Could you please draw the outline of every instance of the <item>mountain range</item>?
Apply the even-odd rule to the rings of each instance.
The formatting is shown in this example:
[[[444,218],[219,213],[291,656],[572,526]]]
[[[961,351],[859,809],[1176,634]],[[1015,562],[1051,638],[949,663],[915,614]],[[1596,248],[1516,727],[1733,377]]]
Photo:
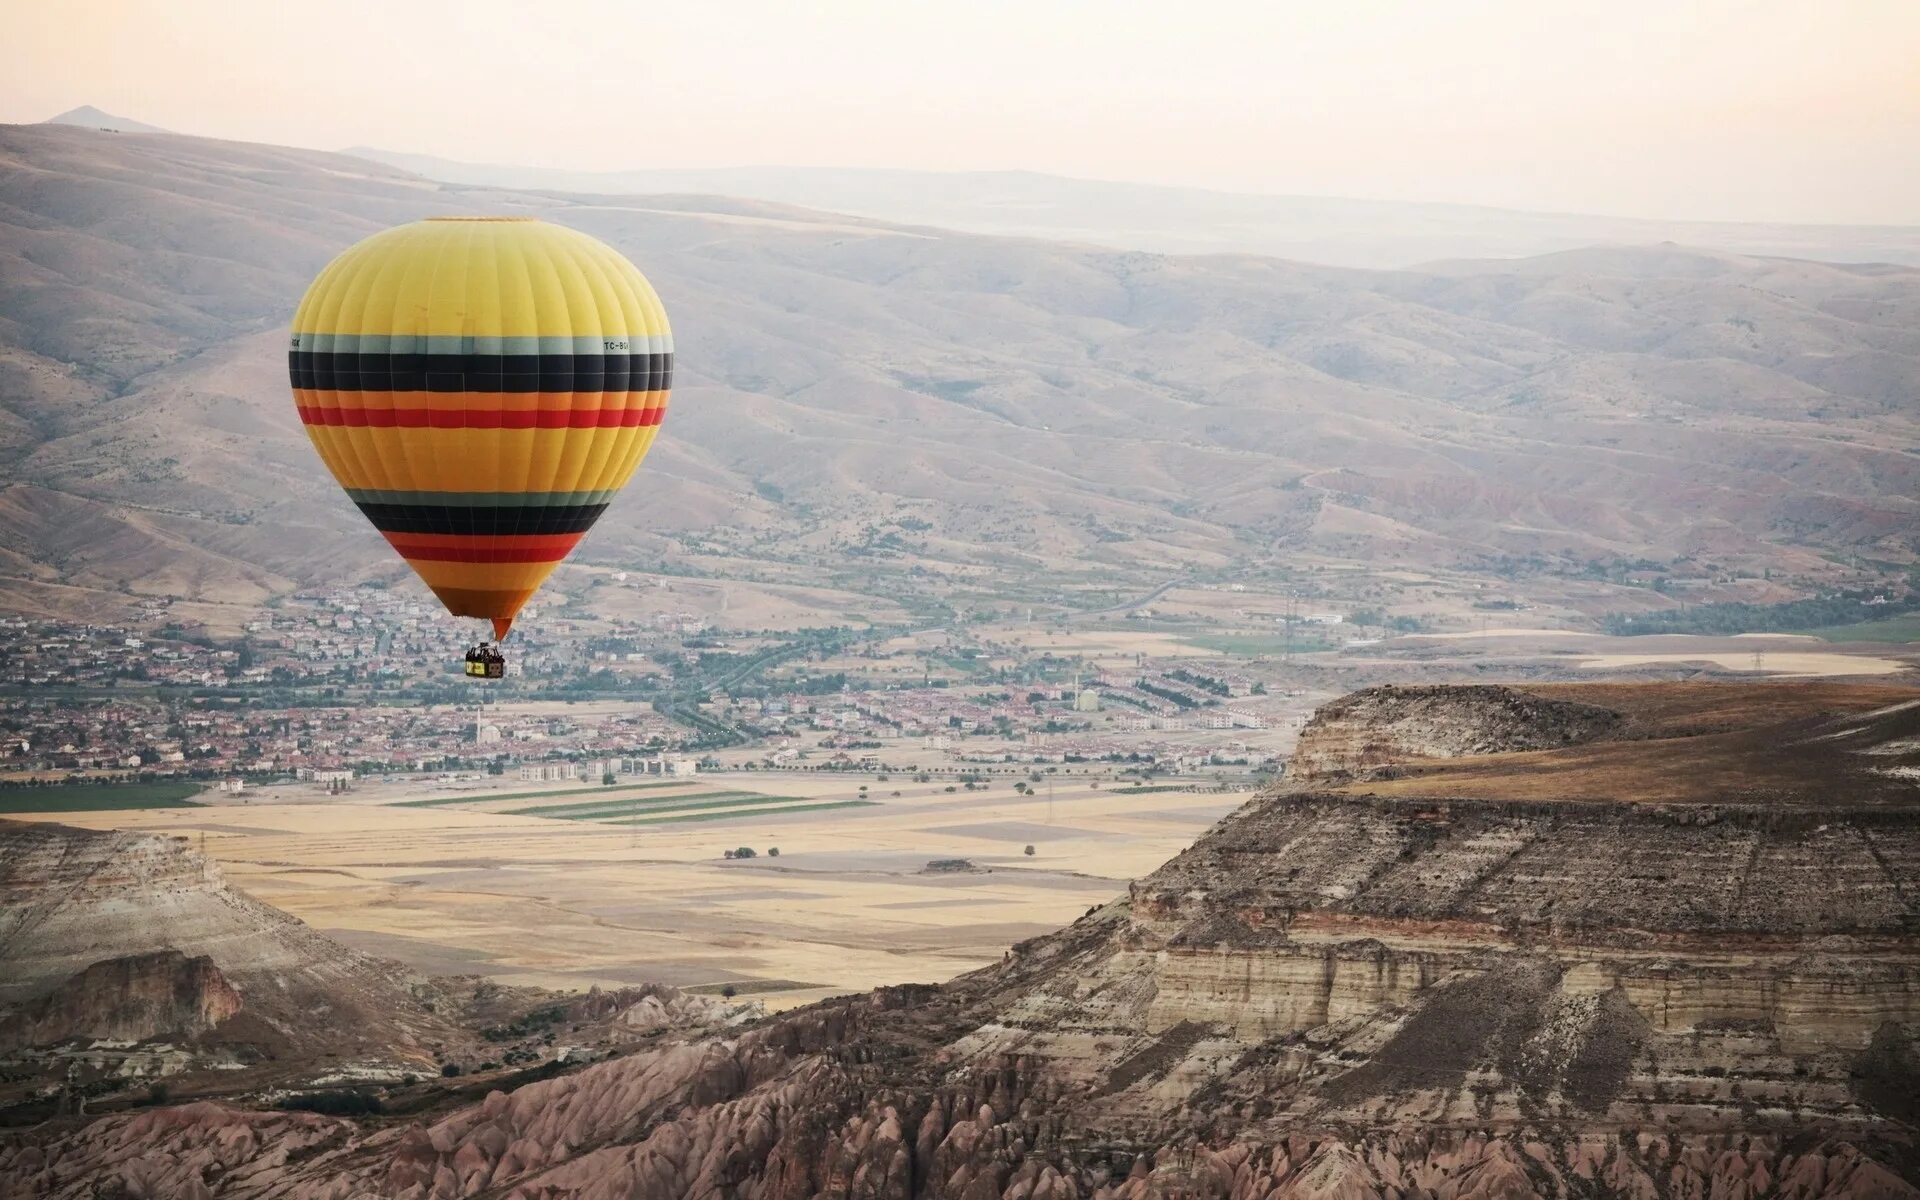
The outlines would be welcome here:
[[[337,251],[382,227],[443,212],[513,212],[564,222],[610,242],[643,266],[669,306],[678,345],[676,389],[661,445],[582,551],[588,561],[647,568],[783,572],[787,578],[926,572],[1013,595],[1282,562],[1474,573],[1517,558],[1562,564],[1649,559],[1703,572],[1817,575],[1842,556],[1911,563],[1920,547],[1920,269],[1895,265],[1837,265],[1656,244],[1374,272],[1238,254],[1189,257],[964,233],[717,196],[576,194],[439,181],[361,157],[177,136],[45,125],[0,127],[0,573],[16,610],[95,614],[153,594],[253,604],[296,586],[395,570],[312,455],[286,392],[282,330],[307,282]]]
[[[696,193],[735,196],[990,235],[1044,238],[1167,254],[1253,254],[1340,266],[1399,270],[1442,259],[1531,256],[1598,245],[1636,246],[1669,243],[1735,253],[1845,262],[1887,261],[1920,266],[1920,226],[1794,225],[1646,219],[1502,209],[1471,205],[1307,195],[1268,195],[1065,177],[1030,171],[935,171],[772,166],[584,171],[477,163],[361,146],[344,151],[448,183],[594,194]]]

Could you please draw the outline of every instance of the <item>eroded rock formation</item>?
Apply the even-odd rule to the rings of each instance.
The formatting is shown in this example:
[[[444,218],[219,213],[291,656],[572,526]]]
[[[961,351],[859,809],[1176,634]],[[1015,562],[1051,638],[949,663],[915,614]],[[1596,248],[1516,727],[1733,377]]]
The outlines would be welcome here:
[[[125,956],[95,963],[43,996],[0,1019],[0,1051],[49,1044],[75,1038],[138,1042],[165,1036],[187,1041],[201,1036],[241,1010],[243,1000],[208,956],[188,957],[177,950]]]
[[[317,1069],[324,1062],[378,1072],[437,1072],[438,1047],[461,1047],[474,1039],[449,1013],[432,1009],[415,994],[418,982],[397,964],[359,953],[229,886],[216,865],[176,838],[144,834],[99,832],[59,825],[0,821],[0,1046],[28,1048],[82,1038],[134,1044],[160,1038],[175,1044],[165,1061],[144,1059],[128,1073],[185,1070],[197,1056],[241,1075]],[[115,1065],[96,1055],[94,1067],[112,1072]]]
[[[628,1197],[715,1200],[1084,1200],[1616,1196],[1745,1200],[1919,1196],[1920,803],[1878,765],[1906,759],[1920,706],[1888,705],[1885,690],[1819,701],[1836,711],[1759,704],[1765,728],[1716,719],[1663,747],[1659,729],[1718,696],[1665,687],[1659,721],[1613,702],[1635,737],[1532,754],[1527,771],[1488,771],[1473,757],[1399,778],[1263,794],[1125,895],[1058,933],[1013,947],[1003,964],[939,985],[879,989],[718,1034],[659,1036],[624,1056],[457,1107],[438,1118],[377,1126],[203,1105],[44,1128],[0,1140],[0,1188],[53,1196],[130,1195]],[[1746,764],[1701,770],[1690,799],[1632,772],[1687,757]],[[1779,752],[1727,757],[1743,736]],[[1542,799],[1543,775],[1564,794]]]
[[[1361,690],[1321,706],[1302,730],[1296,750],[1287,765],[1287,776],[1297,781],[1360,777],[1408,760],[1548,749],[1595,740],[1617,733],[1625,723],[1622,714],[1599,705],[1547,698],[1507,686],[1387,686]]]

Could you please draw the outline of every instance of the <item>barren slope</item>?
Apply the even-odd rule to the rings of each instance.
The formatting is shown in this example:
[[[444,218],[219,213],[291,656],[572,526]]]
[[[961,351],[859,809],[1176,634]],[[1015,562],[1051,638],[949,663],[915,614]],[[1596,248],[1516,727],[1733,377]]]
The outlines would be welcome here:
[[[639,566],[696,546],[730,555],[844,564],[920,556],[980,561],[1010,574],[1098,569],[1142,576],[1278,553],[1471,568],[1501,554],[1566,560],[1701,556],[1732,570],[1817,568],[1823,552],[1910,561],[1920,523],[1919,273],[1654,248],[1390,273],[1337,270],[1248,257],[1179,258],[913,229],[759,203],[683,197],[578,197],[437,184],[356,158],[179,137],[12,126],[0,130],[0,445],[6,577],[248,601],[296,583],[396,568],[323,477],[285,398],[278,332],[310,276],[336,250],[384,225],[443,211],[531,211],[605,237],[644,265],[670,305],[680,353],[675,403],[659,450],[581,553]]]
[[[465,1041],[466,1035],[414,996],[413,980],[399,965],[360,954],[230,887],[213,863],[174,839],[153,835],[93,832],[60,825],[0,821],[0,1014],[10,1008],[25,1027],[9,1039],[24,1044],[113,1035],[132,1041],[173,1032],[218,1045],[237,1067],[278,1061],[287,1071],[310,1071],[327,1059],[430,1072],[437,1066],[430,1044]],[[168,1024],[169,1015],[188,1019],[182,1028]]]
[[[144,1194],[452,1196],[967,1200],[1264,1200],[1406,1196],[1909,1197],[1920,1195],[1914,1096],[1920,1089],[1920,796],[1912,789],[1856,805],[1841,779],[1812,780],[1776,765],[1755,770],[1778,795],[1674,805],[1567,796],[1534,801],[1282,790],[1258,797],[1117,900],[1056,934],[1012,947],[1004,963],[939,986],[887,988],[779,1017],[738,1036],[677,1039],[458,1109],[433,1122],[376,1127],[202,1105],[23,1133],[0,1142],[0,1182],[66,1197],[119,1178]],[[1546,756],[1633,740],[1706,743],[1724,734],[1817,725],[1869,749],[1911,742],[1912,690],[1753,686],[1741,705],[1713,686],[1612,687],[1605,696],[1622,720],[1583,727],[1594,740]],[[1564,729],[1565,706],[1492,704],[1482,688],[1456,693],[1462,724],[1536,743],[1515,712]],[[1447,693],[1434,691],[1416,709],[1423,724],[1444,723]],[[1371,742],[1408,741],[1383,726]]]

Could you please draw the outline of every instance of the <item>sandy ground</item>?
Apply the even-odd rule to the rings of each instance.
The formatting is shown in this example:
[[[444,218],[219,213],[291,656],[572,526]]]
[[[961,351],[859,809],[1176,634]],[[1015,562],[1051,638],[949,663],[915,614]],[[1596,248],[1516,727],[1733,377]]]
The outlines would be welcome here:
[[[1483,630],[1459,631],[1403,635],[1403,640],[1409,641],[1428,640],[1444,641],[1489,638],[1594,638],[1598,636],[1580,631],[1531,628],[1491,628]]]
[[[591,611],[604,618],[634,620],[685,614],[729,629],[786,630],[845,623],[859,626],[905,621],[909,614],[896,603],[885,598],[831,589],[784,584],[632,574],[624,581],[614,582],[613,572],[601,571],[602,585],[586,594]]]
[[[1387,644],[1391,649],[1443,642],[1470,654],[1475,641],[1504,653],[1539,653],[1568,658],[1579,669],[1597,672],[1669,667],[1710,666],[1729,672],[1785,678],[1881,676],[1916,669],[1911,647],[1878,646],[1879,653],[1834,647],[1806,635],[1770,633],[1715,636],[1693,635],[1657,635],[1618,637],[1574,631],[1527,628],[1492,628],[1475,631],[1417,635],[1395,639]]]
[[[1138,656],[1161,659],[1223,657],[1217,653],[1183,642],[1177,635],[1150,631],[1102,630],[1059,631],[1036,625],[987,627],[980,632],[982,640],[1024,647],[1035,653],[1051,652],[1062,657],[1081,656],[1098,665],[1131,665]]]
[[[1056,784],[1054,798],[1017,796],[1006,781],[983,793],[945,793],[943,785],[867,781],[876,806],[633,828],[472,810],[466,805],[411,809],[378,802],[401,794],[362,793],[276,804],[266,795],[220,807],[49,816],[69,823],[168,832],[201,843],[238,886],[344,941],[432,973],[483,973],[508,982],[577,989],[656,979],[683,985],[737,983],[780,1007],[891,982],[940,980],[999,959],[1011,942],[1056,928],[1118,895],[1248,796],[1168,791],[1127,796],[1089,783]],[[684,788],[854,799],[859,780],[775,777],[743,772],[700,776]],[[964,856],[987,871],[928,875],[928,859]],[[761,852],[753,861],[727,861],[721,851],[744,844]]]
[[[1757,650],[1734,652],[1685,652],[1634,654],[1628,653],[1606,654],[1581,659],[1578,666],[1587,670],[1616,670],[1646,666],[1661,666],[1691,663],[1710,663],[1725,670],[1749,672],[1785,678],[1889,675],[1909,669],[1910,664],[1894,659],[1833,652]]]

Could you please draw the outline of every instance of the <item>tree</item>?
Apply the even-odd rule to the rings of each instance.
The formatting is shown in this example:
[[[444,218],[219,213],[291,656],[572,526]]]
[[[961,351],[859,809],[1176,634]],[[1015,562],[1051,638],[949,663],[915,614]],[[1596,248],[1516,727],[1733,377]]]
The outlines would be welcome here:
[[[1023,851],[1024,855],[1030,857],[1035,856],[1036,852],[1035,846],[1031,844],[1026,844]]]
[[[603,771],[601,781],[603,786],[613,786],[617,781],[615,773],[610,769]]]
[[[767,853],[769,858],[777,858],[780,854],[780,849],[776,846],[774,847],[770,847]]]
[[[732,857],[738,859],[751,859],[756,857],[756,851],[750,847],[743,846],[736,849],[732,852]]]

